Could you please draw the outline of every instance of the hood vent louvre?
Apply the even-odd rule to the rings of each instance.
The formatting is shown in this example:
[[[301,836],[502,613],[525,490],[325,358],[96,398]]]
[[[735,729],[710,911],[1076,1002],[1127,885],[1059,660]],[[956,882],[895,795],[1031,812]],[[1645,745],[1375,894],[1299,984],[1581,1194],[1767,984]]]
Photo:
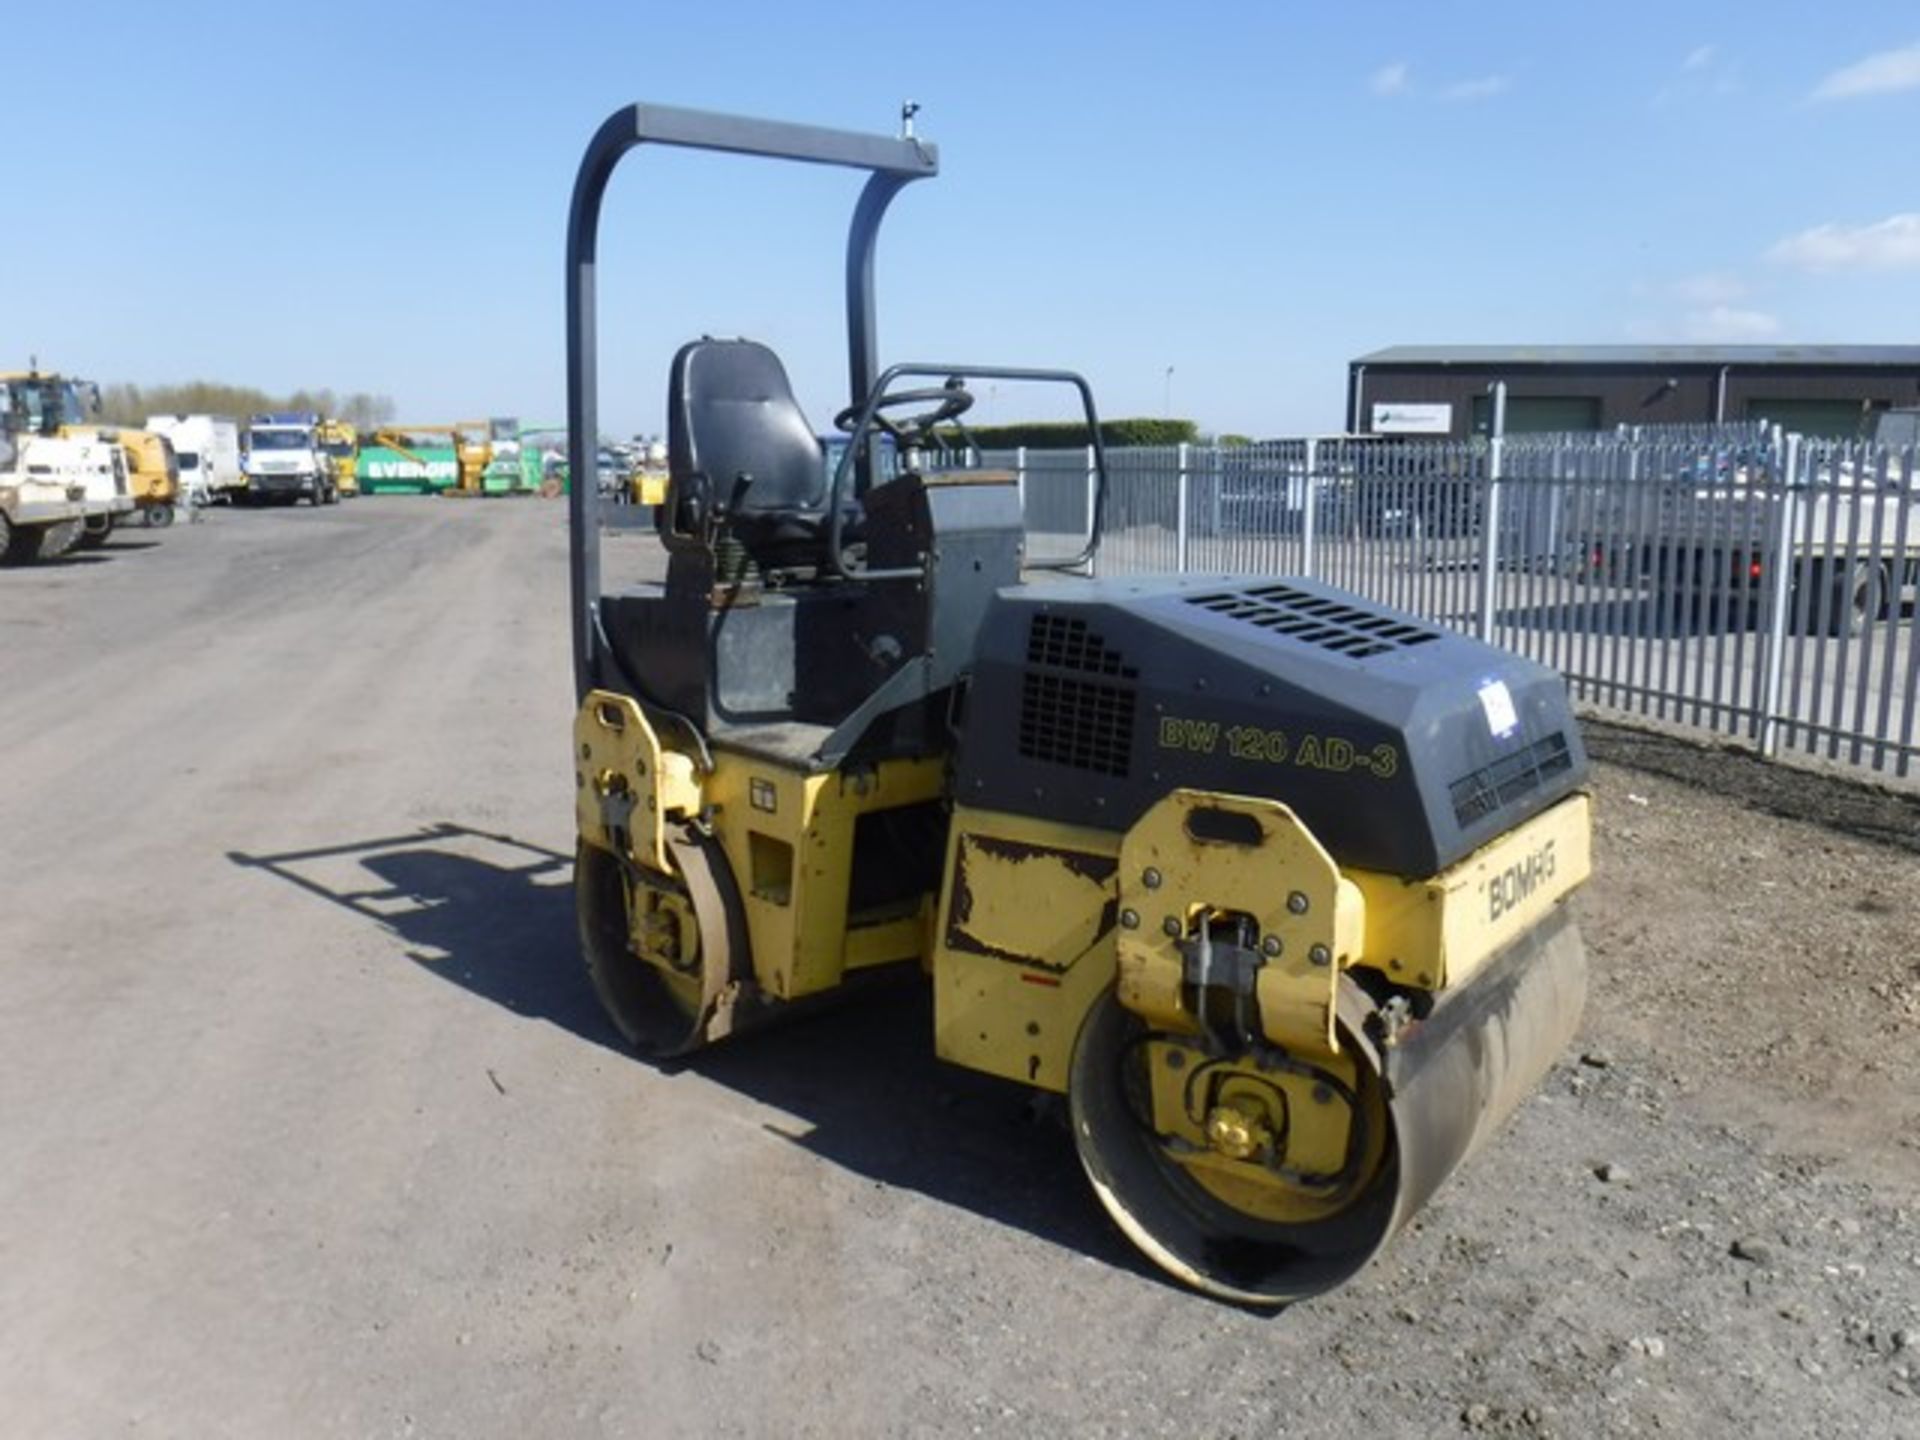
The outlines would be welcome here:
[[[1244,590],[1187,597],[1187,603],[1304,643],[1355,659],[1362,658],[1437,640],[1441,633],[1394,616],[1382,614],[1286,585],[1274,584]]]
[[[1040,613],[1030,625],[1018,736],[1018,752],[1026,758],[1116,777],[1129,775],[1138,671],[1080,619]]]
[[[1498,812],[1517,799],[1541,787],[1546,781],[1571,769],[1571,749],[1565,734],[1558,732],[1452,782],[1449,788],[1456,821],[1463,830]]]

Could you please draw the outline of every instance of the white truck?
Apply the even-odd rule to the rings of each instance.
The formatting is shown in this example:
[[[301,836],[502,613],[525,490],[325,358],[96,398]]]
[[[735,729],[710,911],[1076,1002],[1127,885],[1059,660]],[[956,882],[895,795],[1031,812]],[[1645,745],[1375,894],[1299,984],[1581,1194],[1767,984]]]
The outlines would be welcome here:
[[[246,477],[242,471],[239,426],[231,419],[201,414],[164,414],[147,416],[144,428],[170,439],[178,460],[183,504],[196,505],[234,498],[246,488]]]
[[[334,503],[337,498],[331,462],[324,450],[319,433],[323,417],[313,412],[272,412],[253,415],[249,421],[243,463],[249,499],[292,504],[303,497],[315,506]]]
[[[75,384],[30,373],[0,376],[0,562],[58,558],[80,544],[91,521],[104,534],[118,518],[134,511],[124,450],[106,439],[62,437],[60,427],[83,420],[86,411]]]
[[[1897,620],[1920,596],[1920,497],[1909,487],[1915,449],[1899,443],[1897,427],[1888,424],[1869,442],[1811,442],[1802,446],[1796,483],[1788,487],[1771,457],[1759,450],[1703,451],[1688,473],[1656,482],[1646,496],[1620,496],[1614,532],[1659,594],[1695,616],[1735,623],[1761,615],[1779,572],[1785,572],[1788,623],[1799,634],[1857,635],[1878,621]]]

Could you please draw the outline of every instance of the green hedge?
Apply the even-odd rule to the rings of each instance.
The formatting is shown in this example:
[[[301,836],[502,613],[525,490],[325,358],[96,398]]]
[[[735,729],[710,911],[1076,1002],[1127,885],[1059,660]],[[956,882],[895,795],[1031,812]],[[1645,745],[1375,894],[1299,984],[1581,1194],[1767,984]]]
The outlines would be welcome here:
[[[1039,449],[1060,449],[1082,447],[1089,443],[1088,427],[1082,422],[1042,422],[1012,425],[968,427],[977,443],[986,449],[1009,449],[1023,446]],[[1195,421],[1180,419],[1137,418],[1101,421],[1101,439],[1108,447],[1157,446],[1196,442],[1199,434]]]

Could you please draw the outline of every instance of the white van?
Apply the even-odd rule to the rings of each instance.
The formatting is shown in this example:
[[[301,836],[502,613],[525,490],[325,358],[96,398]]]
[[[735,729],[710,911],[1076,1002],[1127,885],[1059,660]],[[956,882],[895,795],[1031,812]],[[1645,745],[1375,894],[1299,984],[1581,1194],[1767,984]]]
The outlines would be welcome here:
[[[153,415],[146,418],[145,429],[168,437],[178,458],[182,496],[200,504],[216,499],[231,499],[245,488],[240,456],[239,431],[236,421],[209,415]]]

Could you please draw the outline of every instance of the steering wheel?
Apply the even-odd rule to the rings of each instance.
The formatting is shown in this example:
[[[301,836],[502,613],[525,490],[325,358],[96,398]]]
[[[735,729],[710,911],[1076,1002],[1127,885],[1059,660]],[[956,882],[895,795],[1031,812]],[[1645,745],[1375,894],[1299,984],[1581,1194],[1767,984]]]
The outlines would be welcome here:
[[[957,418],[972,407],[975,399],[956,375],[941,386],[895,391],[882,396],[874,405],[872,425],[905,446],[927,434],[937,425]],[[844,409],[834,417],[835,428],[852,434],[864,406],[857,403]],[[895,419],[888,416],[886,411],[914,405],[932,407],[920,413]]]

